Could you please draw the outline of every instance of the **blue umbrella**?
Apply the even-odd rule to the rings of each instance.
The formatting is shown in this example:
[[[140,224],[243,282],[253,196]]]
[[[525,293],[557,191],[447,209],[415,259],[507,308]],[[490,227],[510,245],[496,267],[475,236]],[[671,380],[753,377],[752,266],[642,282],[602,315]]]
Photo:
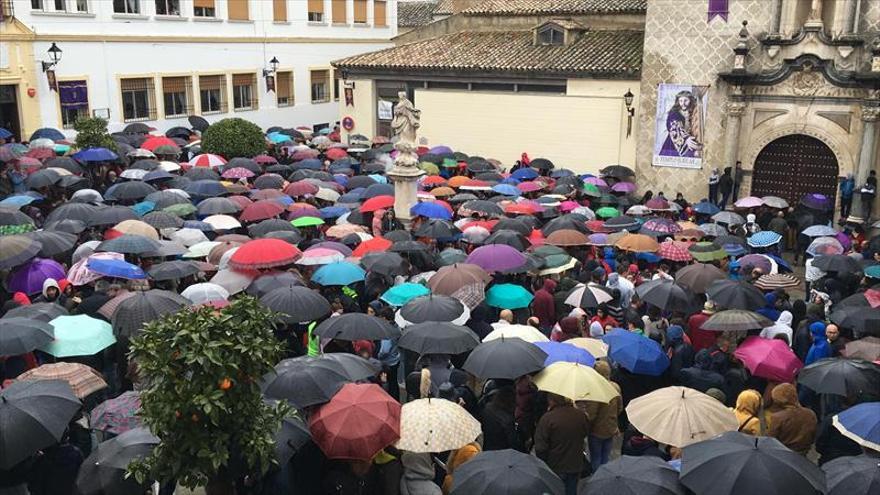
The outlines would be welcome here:
[[[789,273],[794,272],[790,264],[782,258],[774,254],[770,253],[763,253],[761,254],[770,258],[777,263],[778,267],[778,271],[781,273]]]
[[[401,307],[411,300],[421,296],[425,296],[430,294],[430,289],[421,284],[413,283],[404,283],[390,288],[383,293],[380,298],[391,306]]]
[[[61,315],[49,322],[54,328],[54,340],[40,347],[40,350],[56,357],[87,356],[95,355],[116,342],[111,324],[103,320],[84,315],[68,316]]]
[[[728,255],[733,256],[739,256],[743,255],[747,253],[746,249],[742,245],[733,243],[731,244],[723,244],[723,248],[727,253]]]
[[[118,157],[115,153],[105,148],[96,147],[98,148],[87,148],[76,153],[71,157],[81,162],[99,162],[116,160]]]
[[[35,131],[31,136],[29,141],[33,141],[37,139],[49,139],[53,141],[57,141],[66,139],[63,133],[56,129],[52,128],[40,128]]]
[[[514,284],[495,284],[486,293],[486,303],[490,306],[505,309],[518,309],[528,307],[534,297],[530,292],[520,285]]]
[[[824,225],[813,225],[803,230],[801,234],[811,237],[834,236],[838,233],[836,230],[831,227]]]
[[[0,139],[6,139],[13,136],[11,132],[4,128],[0,128]]]
[[[875,450],[880,450],[880,402],[867,402],[851,407],[833,417],[833,425],[845,436],[851,439],[860,445]]]
[[[646,253],[636,253],[636,259],[643,260],[649,263],[657,263],[662,260],[661,256],[654,253],[650,253],[644,252]]]
[[[267,135],[268,140],[274,144],[284,143],[293,140],[289,135],[283,134],[279,132],[275,132]]]
[[[610,360],[618,364],[632,373],[654,376],[659,376],[667,369],[670,363],[669,359],[658,343],[651,339],[623,329],[614,329],[603,337],[603,341],[610,346],[608,356]]]
[[[313,159],[308,159],[302,160],[293,164],[293,167],[298,170],[302,169],[321,170],[323,166],[322,160],[311,158]]]
[[[339,173],[335,173],[333,177],[335,182],[340,185],[344,187],[348,185],[349,180],[347,175]],[[334,171],[333,166],[331,163],[330,170],[332,172]]]
[[[205,232],[211,232],[215,230],[211,224],[202,221],[194,220],[185,220],[182,228],[190,228],[199,230]]]
[[[358,266],[345,261],[327,264],[316,270],[311,279],[314,282],[323,286],[343,286],[365,280],[366,272]]]
[[[32,202],[37,200],[38,198],[28,195],[14,195],[6,198],[0,201],[0,205],[5,206],[13,206],[17,208],[30,204]]]
[[[372,178],[377,183],[382,184],[386,184],[388,183],[388,179],[384,176],[379,174],[369,174],[368,177]]]
[[[571,362],[591,366],[595,365],[595,358],[587,351],[581,348],[571,345],[559,342],[551,342],[534,342],[533,344],[537,346],[548,355],[544,364],[546,366],[556,362]]]
[[[132,210],[134,210],[139,216],[143,216],[151,212],[155,209],[156,205],[154,202],[148,201],[142,201],[131,206]]]
[[[339,197],[336,203],[349,204],[359,203],[363,196],[365,189],[363,188],[356,188],[346,193]]]
[[[96,258],[88,260],[87,264],[88,270],[105,276],[128,279],[144,279],[148,276],[139,266],[129,263],[123,260],[113,259],[105,259]]]
[[[190,183],[184,187],[184,191],[192,195],[203,197],[214,197],[219,196],[228,192],[224,186],[220,182],[213,180],[198,180]]]
[[[502,185],[503,184],[517,185],[521,183],[521,181],[513,177],[508,177],[501,181]]]
[[[349,209],[341,206],[331,206],[329,207],[325,207],[320,209],[321,217],[325,219],[333,218],[337,218],[341,216],[350,211]]]
[[[516,187],[514,185],[501,183],[503,184],[498,184],[492,187],[492,190],[497,193],[507,196],[520,196],[520,190]]]
[[[748,245],[752,247],[756,247],[760,248],[767,247],[777,244],[782,239],[781,235],[773,231],[761,231],[749,237],[747,240]]]
[[[524,167],[517,170],[512,173],[510,176],[519,180],[529,180],[537,178],[539,176],[538,172],[533,169],[528,167]]]
[[[428,218],[450,220],[452,217],[452,213],[440,204],[432,202],[420,202],[411,208],[411,214],[416,215],[423,216]]]
[[[710,202],[706,201],[702,201],[697,203],[692,207],[695,212],[701,214],[709,215],[713,215],[720,212],[721,210],[718,206]]]

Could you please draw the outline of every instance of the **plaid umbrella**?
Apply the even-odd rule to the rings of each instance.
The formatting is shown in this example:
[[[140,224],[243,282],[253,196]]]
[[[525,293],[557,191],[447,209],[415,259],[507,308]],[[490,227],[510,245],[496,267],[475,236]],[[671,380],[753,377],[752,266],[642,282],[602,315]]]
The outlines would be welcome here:
[[[188,300],[173,292],[163,290],[154,289],[147,291],[137,291],[119,303],[111,318],[114,334],[120,337],[130,337],[138,333],[145,323],[155,320],[167,314],[175,312],[190,304]]]
[[[688,250],[689,244],[682,242],[668,240],[660,244],[658,253],[662,259],[678,262],[688,262],[694,258]]]
[[[92,393],[107,388],[107,384],[96,370],[83,364],[67,362],[59,362],[57,363],[45,364],[27,371],[19,376],[17,380],[63,380],[71,386],[76,397],[83,399]]]
[[[135,391],[127,391],[115,398],[107,400],[95,407],[90,414],[90,424],[93,429],[109,432],[117,435],[138,427],[142,426],[142,422],[137,414],[141,407],[139,392]]]
[[[22,264],[35,257],[42,249],[42,245],[36,240],[24,236],[16,235],[9,235],[7,236],[0,236],[0,269],[9,269]]]
[[[790,289],[802,287],[801,281],[793,275],[789,274],[766,274],[759,277],[754,286],[762,290],[769,291],[777,289]]]
[[[100,208],[94,211],[88,212],[84,221],[90,226],[103,226],[120,224],[123,221],[132,219],[136,220],[139,219],[138,215],[130,208],[122,206],[113,206],[109,207]]]
[[[158,250],[161,246],[158,241],[139,235],[125,234],[113,239],[104,241],[97,247],[96,251],[114,252],[128,254],[142,254]]]

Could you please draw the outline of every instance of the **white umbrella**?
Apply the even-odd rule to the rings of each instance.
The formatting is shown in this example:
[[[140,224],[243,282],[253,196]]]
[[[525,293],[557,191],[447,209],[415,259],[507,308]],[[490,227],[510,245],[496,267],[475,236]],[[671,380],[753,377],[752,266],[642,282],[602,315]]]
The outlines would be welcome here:
[[[100,203],[104,201],[103,197],[97,190],[91,189],[82,189],[73,193],[71,200],[75,199],[79,201],[86,202],[91,202]]]
[[[213,241],[212,241],[204,241],[190,246],[187,252],[182,255],[183,258],[206,258],[214,247],[222,243]]]
[[[127,179],[138,180],[142,180],[143,178],[148,172],[147,170],[139,169],[127,169],[121,172],[120,177]]]
[[[538,342],[546,342],[550,340],[538,330],[533,327],[527,325],[511,324],[503,324],[495,327],[495,329],[483,338],[483,342],[504,338],[519,338],[531,343]]]
[[[609,302],[613,299],[610,293],[600,286],[590,283],[591,284],[581,285],[575,288],[569,295],[564,302],[574,307],[581,307],[581,303],[585,301],[589,302],[588,307],[595,307],[600,304]],[[595,305],[591,303],[595,299]],[[584,293],[589,292],[589,294]]]
[[[55,143],[53,140],[46,138],[39,138],[34,140],[29,143],[29,148],[30,150],[41,148],[54,149]]]
[[[396,444],[396,448],[407,451],[421,453],[434,453],[444,452],[460,448],[475,440],[481,433],[481,424],[461,406],[445,399],[427,398],[409,402],[403,405],[400,416],[400,438]]]
[[[207,241],[209,240],[201,230],[190,228],[181,228],[170,235],[170,239],[188,247]]]
[[[631,424],[643,434],[659,442],[676,447],[682,447],[711,438],[728,431],[736,431],[739,425],[733,411],[713,397],[691,388],[675,386],[660,389],[632,400],[626,408],[626,413]]]
[[[174,162],[166,161],[161,161],[158,168],[164,171],[169,172],[173,172],[178,171],[181,169],[180,165]]]
[[[79,261],[88,257],[94,253],[97,247],[101,241],[87,241],[78,246],[72,255],[71,260],[74,265]]]
[[[224,270],[228,268],[229,260],[232,256],[240,247],[235,247],[230,249],[223,253],[220,258],[218,262],[218,270]]]
[[[219,271],[210,279],[210,283],[218,285],[226,289],[230,295],[234,295],[243,291],[249,286],[257,274],[252,275],[247,273],[236,271],[229,269]]]
[[[319,188],[318,192],[315,195],[316,198],[321,199],[326,201],[335,202],[339,199],[340,195],[339,193],[331,189],[327,188]]]
[[[232,216],[219,214],[217,215],[212,215],[205,218],[202,221],[211,225],[216,230],[232,230],[241,227],[240,222]]]
[[[230,295],[228,290],[222,286],[215,283],[199,283],[187,287],[180,295],[189,300],[195,305],[202,304],[213,301],[226,301]]]

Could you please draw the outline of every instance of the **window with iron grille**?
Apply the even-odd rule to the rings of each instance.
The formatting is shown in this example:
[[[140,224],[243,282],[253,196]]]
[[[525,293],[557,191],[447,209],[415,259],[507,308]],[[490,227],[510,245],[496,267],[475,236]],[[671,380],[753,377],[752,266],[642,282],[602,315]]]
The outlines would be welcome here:
[[[140,14],[140,0],[113,0],[114,13],[121,14]]]
[[[162,79],[164,108],[164,113],[166,118],[184,117],[192,113],[193,107],[191,93],[191,77],[166,77]]]
[[[324,0],[308,0],[308,22],[324,22]]]
[[[178,16],[181,14],[180,7],[180,0],[155,0],[156,8],[156,14],[161,15]]]
[[[291,71],[276,72],[276,90],[277,106],[280,107],[293,106],[295,101],[294,94],[294,89],[293,72]]]
[[[233,74],[233,96],[234,110],[239,111],[257,109],[256,74]]]
[[[199,17],[206,17],[211,18],[215,17],[216,13],[214,2],[214,0],[193,0],[194,10],[194,16]]]
[[[63,128],[67,129],[71,129],[79,118],[89,118],[89,106],[87,81],[83,80],[75,81],[58,81],[58,92]]]
[[[121,79],[121,92],[123,108],[123,120],[126,122],[148,120],[156,120],[156,110],[153,80],[150,78]]]
[[[311,72],[311,97],[312,103],[322,103],[330,101],[329,88],[329,70],[315,70]]]
[[[225,75],[212,75],[210,76],[200,76],[199,79],[201,111],[202,114],[221,113],[227,112],[226,81]]]

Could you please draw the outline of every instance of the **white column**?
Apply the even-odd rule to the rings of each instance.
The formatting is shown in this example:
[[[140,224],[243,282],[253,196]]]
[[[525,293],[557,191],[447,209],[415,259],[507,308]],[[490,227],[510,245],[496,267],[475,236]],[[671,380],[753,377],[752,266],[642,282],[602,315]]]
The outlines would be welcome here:
[[[726,105],[725,109],[727,116],[724,145],[724,167],[731,167],[731,175],[735,184],[738,179],[736,176],[737,171],[735,167],[738,155],[739,141],[739,137],[741,125],[741,118],[746,108],[746,103],[739,101],[729,101]]]
[[[855,223],[867,222],[870,219],[862,218],[862,209],[861,196],[858,191],[866,182],[870,170],[875,166],[874,161],[876,154],[876,144],[877,122],[880,117],[880,106],[870,105],[862,105],[861,118],[863,122],[863,130],[858,162],[857,169],[854,174],[856,182],[850,218]]]

